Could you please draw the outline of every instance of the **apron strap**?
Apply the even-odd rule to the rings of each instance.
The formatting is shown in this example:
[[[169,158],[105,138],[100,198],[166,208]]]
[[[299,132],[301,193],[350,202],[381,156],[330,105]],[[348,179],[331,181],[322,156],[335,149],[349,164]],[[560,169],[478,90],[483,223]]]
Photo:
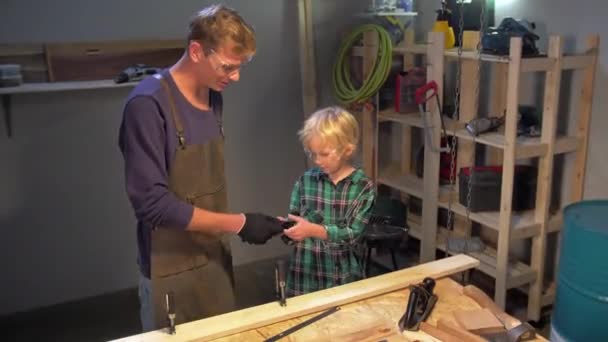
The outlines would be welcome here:
[[[221,135],[224,136],[223,119],[223,101],[222,94],[211,89],[210,88],[209,97],[209,103],[216,117],[217,122],[220,129]]]
[[[179,144],[182,149],[185,148],[185,141],[184,130],[178,114],[173,96],[168,84],[167,80],[159,73],[158,73],[153,76],[159,80],[167,96],[168,100],[170,106],[171,114],[173,118],[177,133]]]

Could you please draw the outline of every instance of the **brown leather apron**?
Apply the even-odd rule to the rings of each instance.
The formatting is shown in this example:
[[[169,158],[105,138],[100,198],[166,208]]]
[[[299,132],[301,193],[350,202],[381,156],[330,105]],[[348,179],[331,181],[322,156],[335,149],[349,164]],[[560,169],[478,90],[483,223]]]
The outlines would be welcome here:
[[[222,234],[214,234],[185,231],[163,226],[152,231],[151,246],[151,276],[155,323],[157,329],[168,325],[165,301],[165,294],[170,291],[174,293],[176,317],[176,324],[187,322],[224,313],[235,310],[234,281],[229,236]],[[224,138],[220,137],[208,143],[197,145],[186,145],[183,127],[175,105],[174,98],[166,80],[161,75],[156,75],[166,93],[179,140],[179,145],[169,171],[169,189],[179,198],[199,208],[220,212],[227,211],[227,196],[224,167]]]

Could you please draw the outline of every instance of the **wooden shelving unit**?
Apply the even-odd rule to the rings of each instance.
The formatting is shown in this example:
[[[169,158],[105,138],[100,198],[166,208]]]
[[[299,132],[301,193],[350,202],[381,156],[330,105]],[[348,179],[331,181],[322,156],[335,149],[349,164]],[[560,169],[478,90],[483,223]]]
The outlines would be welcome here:
[[[552,192],[554,157],[560,154],[575,154],[569,199],[560,199],[560,207],[582,199],[594,78],[596,70],[599,41],[599,36],[588,37],[587,51],[579,55],[563,55],[563,37],[553,36],[549,39],[548,53],[542,57],[521,58],[522,42],[520,38],[511,38],[510,56],[478,55],[476,51],[464,51],[461,56],[462,67],[459,120],[445,119],[447,134],[458,138],[457,169],[472,165],[475,158],[475,144],[484,145],[488,151],[494,153],[487,160],[503,166],[500,211],[469,213],[470,220],[498,233],[497,245],[478,253],[467,253],[480,261],[479,270],[495,279],[495,302],[504,309],[507,289],[518,288],[528,294],[528,320],[539,320],[542,307],[553,303],[554,291],[544,282],[547,235],[561,230],[562,211],[552,212],[549,207]],[[440,163],[439,153],[427,147],[424,152],[424,175],[421,179],[411,172],[412,129],[422,129],[424,125],[421,113],[402,114],[390,109],[363,114],[363,159],[366,170],[377,182],[409,195],[422,199],[422,216],[408,215],[411,236],[421,241],[420,261],[425,262],[435,259],[437,250],[446,250],[447,229],[437,226],[438,208],[449,208],[448,199],[452,196],[451,210],[460,218],[466,217],[467,209],[458,202],[457,183],[453,194],[438,182]],[[545,72],[542,129],[541,136],[537,138],[517,137],[520,75],[527,72]],[[495,77],[492,84],[493,102],[491,106],[494,113],[507,113],[502,130],[481,135],[474,140],[464,128],[465,123],[477,116],[479,99],[475,98],[475,82],[478,78],[477,62],[491,63],[493,71],[504,77]],[[443,82],[446,72],[444,63],[459,56],[455,49],[445,50],[443,34],[430,32],[425,45],[408,44],[394,48],[394,54],[404,55],[404,63],[407,69],[411,68],[412,55],[424,55],[427,67],[427,80],[435,80],[440,87],[438,93],[443,104]],[[566,135],[557,136],[557,121],[561,75],[564,70],[576,70],[584,73],[580,91],[581,95],[576,117],[578,128]],[[516,163],[531,158],[538,158],[538,170],[535,209],[516,213],[512,209],[513,188]],[[378,125],[387,123],[400,126],[402,137],[401,150],[402,160],[398,163],[384,165],[378,161]],[[364,75],[373,64],[377,38],[374,33],[365,33],[363,47],[353,48],[352,55],[363,56]],[[434,101],[429,101],[426,108],[434,146],[439,146],[441,137],[439,109]],[[510,254],[511,241],[531,239],[531,261],[528,265]],[[459,233],[465,236],[471,235],[471,228],[461,220]]]

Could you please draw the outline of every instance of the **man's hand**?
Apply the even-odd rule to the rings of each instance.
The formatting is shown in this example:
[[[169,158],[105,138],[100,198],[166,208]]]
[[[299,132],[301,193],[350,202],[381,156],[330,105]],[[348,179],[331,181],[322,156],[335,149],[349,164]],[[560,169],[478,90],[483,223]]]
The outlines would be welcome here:
[[[327,232],[325,228],[321,225],[312,223],[308,221],[302,217],[290,214],[288,217],[291,220],[297,223],[290,228],[285,230],[284,234],[293,240],[297,241],[301,241],[305,239],[310,237],[314,237],[325,240],[327,239]]]
[[[238,234],[244,242],[255,244],[264,244],[272,237],[283,232],[283,228],[281,224],[281,221],[273,217],[259,213],[245,213],[245,222],[242,228]]]

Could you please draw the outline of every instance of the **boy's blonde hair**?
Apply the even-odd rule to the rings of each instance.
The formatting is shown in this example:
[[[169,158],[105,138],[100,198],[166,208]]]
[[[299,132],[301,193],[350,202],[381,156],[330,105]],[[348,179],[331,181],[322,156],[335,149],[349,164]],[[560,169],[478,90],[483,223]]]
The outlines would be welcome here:
[[[321,109],[312,114],[305,122],[303,127],[298,133],[300,139],[303,145],[307,146],[310,139],[314,136],[320,137],[323,143],[342,150],[350,146],[355,152],[359,139],[359,126],[357,121],[351,113],[338,106],[333,106]]]
[[[206,52],[212,49],[217,49],[219,45],[228,40],[234,41],[235,46],[232,52],[240,56],[252,56],[256,50],[256,40],[253,28],[239,15],[237,11],[222,5],[212,5],[201,10],[190,21],[188,37],[188,41],[201,41]]]

